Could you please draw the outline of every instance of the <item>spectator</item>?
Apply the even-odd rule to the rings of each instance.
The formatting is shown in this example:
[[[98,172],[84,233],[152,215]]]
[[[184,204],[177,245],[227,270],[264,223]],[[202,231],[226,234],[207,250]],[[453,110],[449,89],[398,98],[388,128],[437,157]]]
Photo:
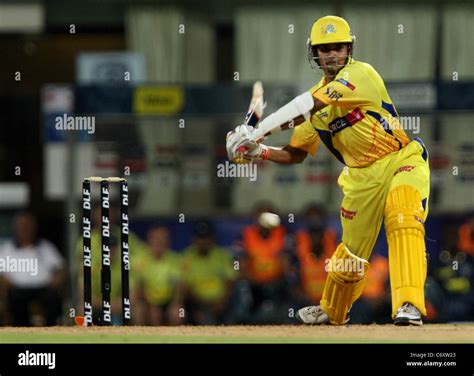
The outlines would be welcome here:
[[[38,314],[42,316],[42,325],[52,326],[57,324],[62,312],[62,291],[66,278],[65,261],[55,246],[47,240],[37,238],[37,220],[31,213],[19,213],[14,220],[14,239],[5,243],[0,249],[0,263],[4,265],[0,270],[0,283],[6,291],[7,303],[11,317],[11,324],[15,326],[32,326],[32,308],[36,306],[39,310]]]
[[[180,281],[181,276],[180,261],[179,255],[170,249],[170,238],[169,231],[166,227],[160,226],[154,226],[148,231],[147,238],[148,245],[151,255],[150,259],[143,268],[142,275],[143,294],[148,308],[148,322],[152,325],[174,325],[181,324],[183,320],[183,316],[180,311],[183,307],[182,295],[183,293]]]
[[[459,228],[458,233],[458,249],[463,252],[472,256],[474,256],[474,215],[471,215],[463,225]]]
[[[260,213],[269,212],[276,213],[271,204],[264,203],[257,206],[254,215],[255,223],[244,228],[242,235],[243,254],[243,277],[249,281],[252,298],[252,303],[250,308],[251,322],[256,324],[275,323],[281,322],[280,311],[288,299],[288,279],[291,269],[286,250],[287,246],[286,231],[282,225],[272,229],[264,228],[259,222]]]
[[[233,267],[231,254],[215,245],[213,228],[209,222],[203,221],[196,224],[194,232],[193,244],[184,251],[183,262],[184,296],[188,322],[192,324],[203,325],[224,324],[228,322],[232,308],[232,296],[236,272]]]
[[[442,304],[439,308],[439,321],[466,321],[474,319],[474,256],[457,250],[456,246],[448,247],[447,250],[443,250],[439,255],[439,257],[431,262],[430,268],[434,280],[439,286],[444,296],[442,300]]]
[[[332,228],[328,226],[324,210],[317,205],[313,204],[306,209],[304,217],[306,226],[296,232],[294,239],[295,243],[296,263],[298,274],[298,289],[296,295],[298,298],[295,305],[312,305],[316,304],[320,301],[324,287],[327,274],[325,267],[333,252],[337,245],[337,238],[336,231]]]

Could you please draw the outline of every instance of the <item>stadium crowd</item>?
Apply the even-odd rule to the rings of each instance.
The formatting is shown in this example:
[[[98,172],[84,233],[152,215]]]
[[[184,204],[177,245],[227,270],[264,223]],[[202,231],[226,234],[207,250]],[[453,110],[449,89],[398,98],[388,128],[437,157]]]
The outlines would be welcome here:
[[[317,303],[321,298],[325,280],[327,263],[339,240],[338,230],[330,225],[324,209],[317,205],[311,205],[304,212],[304,225],[293,231],[282,225],[269,229],[259,222],[261,212],[276,212],[270,204],[261,203],[253,214],[253,223],[244,227],[232,247],[224,248],[217,244],[213,222],[205,220],[195,223],[191,245],[179,252],[172,249],[170,230],[163,223],[149,226],[145,240],[130,232],[129,241],[132,250],[130,284],[134,325],[167,325],[272,324],[289,324],[295,322],[294,313],[299,307]],[[0,245],[0,324],[5,325],[23,326],[68,324],[67,309],[67,268],[66,261],[54,244],[37,236],[37,220],[32,214],[21,212],[14,218],[12,238]],[[474,216],[470,216],[460,227],[447,230],[448,235],[439,255],[429,257],[429,273],[426,285],[428,322],[474,321]],[[351,309],[351,323],[390,322],[390,296],[388,259],[380,252],[374,251],[363,294]],[[120,252],[117,246],[120,232],[112,215],[111,250],[113,324],[120,324]],[[100,281],[100,252],[94,252],[92,257],[94,320],[98,325],[101,302]],[[23,272],[5,269],[21,259],[37,260],[36,271]],[[91,240],[93,249],[100,249],[100,212],[95,210]],[[82,244],[78,241],[76,265],[82,265]],[[78,298],[77,311],[82,312],[82,297]],[[81,275],[76,284],[82,286]]]

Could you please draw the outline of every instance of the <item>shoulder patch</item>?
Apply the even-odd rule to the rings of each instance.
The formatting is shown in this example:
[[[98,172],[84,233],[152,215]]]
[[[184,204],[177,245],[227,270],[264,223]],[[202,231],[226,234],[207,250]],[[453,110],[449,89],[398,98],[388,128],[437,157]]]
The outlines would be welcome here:
[[[334,81],[337,82],[341,83],[350,89],[350,90],[354,90],[356,87],[352,84],[345,80],[341,78]]]

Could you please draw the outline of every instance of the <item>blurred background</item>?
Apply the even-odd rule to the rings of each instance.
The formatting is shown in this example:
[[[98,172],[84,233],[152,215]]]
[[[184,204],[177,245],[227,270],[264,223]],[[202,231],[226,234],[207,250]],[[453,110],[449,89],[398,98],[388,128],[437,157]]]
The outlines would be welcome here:
[[[290,323],[300,305],[317,303],[325,280],[324,263],[341,238],[338,216],[341,195],[335,181],[343,166],[322,147],[301,165],[284,166],[268,163],[257,163],[258,178],[220,177],[216,171],[226,162],[225,134],[243,121],[254,80],[263,80],[268,114],[317,83],[322,76],[308,67],[305,44],[313,21],[330,13],[346,17],[356,38],[354,58],[372,64],[384,79],[396,108],[406,121],[409,137],[421,137],[429,149],[432,175],[430,216],[426,224],[430,268],[427,288],[429,322],[474,321],[474,52],[471,37],[474,33],[474,3],[470,1],[393,1],[387,6],[378,1],[304,1],[172,0],[168,1],[80,0],[0,1],[0,285],[0,325],[39,325],[72,324],[74,315],[82,314],[81,181],[86,176],[123,176],[129,181],[131,230],[131,288],[134,325],[269,323]],[[382,233],[373,253],[371,273],[364,296],[353,308],[352,321],[358,323],[389,322],[390,302],[386,240]],[[120,323],[120,259],[112,255],[114,323]],[[39,260],[36,275],[7,270],[8,263],[27,254]],[[94,257],[94,300],[100,306],[99,267],[100,236],[93,232]],[[259,214],[265,210],[281,215],[282,225],[269,231],[259,224]],[[291,130],[271,138],[270,145],[285,145],[291,137]],[[117,211],[117,188],[112,188],[112,207]],[[94,207],[98,207],[98,187],[93,187]]]

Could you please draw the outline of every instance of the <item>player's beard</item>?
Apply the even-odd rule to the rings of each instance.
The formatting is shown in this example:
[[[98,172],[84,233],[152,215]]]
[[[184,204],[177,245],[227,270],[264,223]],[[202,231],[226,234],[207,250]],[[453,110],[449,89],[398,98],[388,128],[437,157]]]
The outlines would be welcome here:
[[[336,76],[340,68],[336,66],[326,66],[326,76],[331,77],[331,78]]]
[[[324,71],[325,75],[329,78],[334,78],[338,73],[345,65],[345,62],[347,58],[341,59],[335,59],[331,58],[326,60],[324,63]]]

